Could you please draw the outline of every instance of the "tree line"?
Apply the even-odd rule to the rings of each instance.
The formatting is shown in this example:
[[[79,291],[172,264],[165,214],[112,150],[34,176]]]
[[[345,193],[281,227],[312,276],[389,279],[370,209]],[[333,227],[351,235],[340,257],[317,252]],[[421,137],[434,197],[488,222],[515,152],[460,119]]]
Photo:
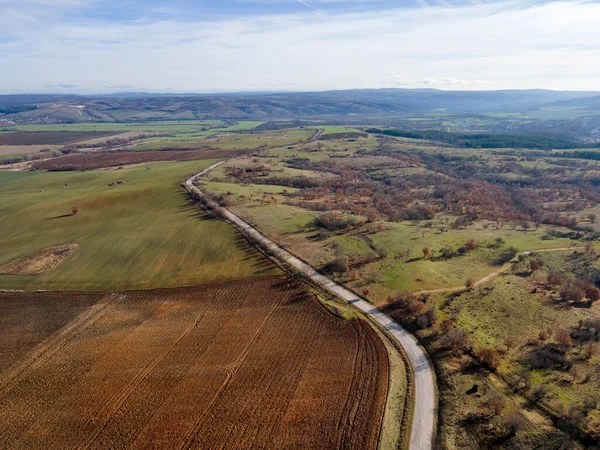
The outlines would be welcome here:
[[[582,146],[581,142],[569,140],[546,134],[531,135],[519,134],[507,134],[475,133],[471,134],[450,132],[434,130],[414,130],[410,131],[395,129],[388,129],[370,128],[366,130],[369,133],[395,137],[399,137],[422,140],[429,140],[442,142],[456,147],[467,148],[487,148],[491,149],[500,148],[526,148],[542,150],[563,149],[576,149]]]

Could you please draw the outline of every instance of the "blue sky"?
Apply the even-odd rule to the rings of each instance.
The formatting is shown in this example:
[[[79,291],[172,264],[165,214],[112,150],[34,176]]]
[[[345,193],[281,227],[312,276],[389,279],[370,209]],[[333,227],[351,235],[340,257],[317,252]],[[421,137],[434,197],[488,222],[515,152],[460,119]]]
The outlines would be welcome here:
[[[552,1],[410,0],[171,0],[0,0],[0,92],[106,92],[127,90],[197,92],[277,90],[320,90],[327,89],[403,87],[407,88],[484,89],[545,88],[552,89],[600,90],[600,77],[596,76],[600,62],[600,1]]]

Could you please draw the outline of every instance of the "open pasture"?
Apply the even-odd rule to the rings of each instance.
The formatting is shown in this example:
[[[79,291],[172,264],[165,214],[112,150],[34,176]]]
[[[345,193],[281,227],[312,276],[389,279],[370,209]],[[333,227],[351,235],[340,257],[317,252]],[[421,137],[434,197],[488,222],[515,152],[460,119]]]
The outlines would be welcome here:
[[[237,232],[223,222],[208,219],[188,197],[179,184],[188,176],[211,164],[215,160],[156,164],[125,169],[82,172],[0,172],[0,266],[46,249],[76,243],[79,249],[58,267],[44,274],[24,276],[0,275],[0,289],[88,290],[141,289],[189,285],[244,278],[256,275],[277,273],[276,269],[257,252],[250,248]],[[74,205],[78,208],[77,214],[73,214]]]
[[[225,122],[216,120],[198,121],[189,120],[181,121],[172,120],[170,121],[158,121],[111,123],[84,123],[62,124],[32,125],[19,125],[12,127],[16,130],[21,131],[55,131],[85,132],[96,131],[119,131],[164,132],[191,132],[193,129],[198,131],[212,127],[226,126]]]

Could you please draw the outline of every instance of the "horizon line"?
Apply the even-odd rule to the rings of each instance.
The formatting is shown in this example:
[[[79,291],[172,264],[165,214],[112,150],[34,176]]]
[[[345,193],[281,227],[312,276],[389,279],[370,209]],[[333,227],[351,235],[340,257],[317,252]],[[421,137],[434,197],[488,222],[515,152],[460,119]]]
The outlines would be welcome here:
[[[288,94],[324,93],[333,92],[366,91],[388,91],[392,90],[405,91],[426,91],[472,93],[531,92],[537,91],[550,92],[563,92],[596,93],[600,94],[600,90],[574,89],[519,88],[503,89],[452,89],[417,87],[364,87],[362,88],[357,88],[290,90],[228,90],[206,91],[180,91],[158,90],[147,90],[143,89],[137,90],[99,91],[83,91],[71,92],[49,91],[16,91],[0,92],[0,96],[23,96],[27,95],[52,96],[75,96],[79,97],[100,96],[123,95],[172,95],[176,96],[191,95],[243,95]]]

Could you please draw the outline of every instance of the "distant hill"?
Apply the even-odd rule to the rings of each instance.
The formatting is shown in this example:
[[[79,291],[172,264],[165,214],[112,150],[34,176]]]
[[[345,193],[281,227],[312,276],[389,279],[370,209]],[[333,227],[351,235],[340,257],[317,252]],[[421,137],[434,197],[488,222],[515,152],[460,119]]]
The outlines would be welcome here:
[[[596,111],[600,111],[600,94],[592,97],[578,98],[560,101],[551,104],[546,106],[565,107],[570,107],[580,109],[587,109]]]
[[[480,114],[502,112],[528,112],[546,105],[566,104],[585,105],[600,110],[600,92],[564,92],[540,90],[510,91],[442,91],[430,89],[365,89],[338,91],[287,93],[178,94],[125,93],[91,96],[59,95],[0,95],[0,119],[7,117],[18,122],[78,122],[101,121],[108,122],[177,119],[183,120],[200,119],[290,119],[333,116],[403,116],[440,110],[452,113]]]

